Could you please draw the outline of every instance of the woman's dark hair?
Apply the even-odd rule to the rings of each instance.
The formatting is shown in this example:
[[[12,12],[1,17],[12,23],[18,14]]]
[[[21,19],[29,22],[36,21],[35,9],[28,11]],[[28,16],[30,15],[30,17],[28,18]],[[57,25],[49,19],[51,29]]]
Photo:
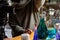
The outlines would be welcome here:
[[[4,36],[4,38],[7,38],[7,36]]]
[[[6,0],[0,0],[0,4],[3,4],[8,5]]]
[[[10,1],[19,3],[21,1],[19,0],[12,0]]]

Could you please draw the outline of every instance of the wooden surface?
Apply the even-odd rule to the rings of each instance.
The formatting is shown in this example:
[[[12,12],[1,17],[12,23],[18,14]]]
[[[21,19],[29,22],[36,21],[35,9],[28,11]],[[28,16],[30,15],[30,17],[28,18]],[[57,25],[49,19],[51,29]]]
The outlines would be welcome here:
[[[12,38],[12,40],[21,40],[21,36],[17,36],[17,37]],[[30,35],[30,40],[33,40],[34,33],[33,31]]]

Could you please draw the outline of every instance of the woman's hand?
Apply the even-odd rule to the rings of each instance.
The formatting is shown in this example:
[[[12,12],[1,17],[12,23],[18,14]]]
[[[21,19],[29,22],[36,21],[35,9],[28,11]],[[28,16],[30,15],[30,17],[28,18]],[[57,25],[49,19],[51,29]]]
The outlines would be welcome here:
[[[32,32],[32,30],[31,29],[27,29],[25,32],[29,34],[33,33]]]

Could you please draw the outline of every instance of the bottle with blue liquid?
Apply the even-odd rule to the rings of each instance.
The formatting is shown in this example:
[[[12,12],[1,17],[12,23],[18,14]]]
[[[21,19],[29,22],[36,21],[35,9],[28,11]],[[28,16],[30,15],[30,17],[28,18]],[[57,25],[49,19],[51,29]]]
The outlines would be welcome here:
[[[54,39],[56,35],[56,29],[53,27],[49,27],[48,29],[47,27],[48,33],[48,38],[47,36],[46,40],[54,40]],[[52,26],[52,25],[51,24],[51,26]]]
[[[59,25],[56,36],[56,40],[60,40],[60,27]]]

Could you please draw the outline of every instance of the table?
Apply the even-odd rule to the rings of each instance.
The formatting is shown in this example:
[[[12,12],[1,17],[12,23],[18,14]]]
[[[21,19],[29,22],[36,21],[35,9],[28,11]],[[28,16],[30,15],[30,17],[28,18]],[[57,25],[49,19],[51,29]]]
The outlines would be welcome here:
[[[12,40],[21,40],[21,36],[15,36],[17,37],[13,37]],[[34,34],[34,33],[33,31],[30,35],[30,40],[33,40]]]

